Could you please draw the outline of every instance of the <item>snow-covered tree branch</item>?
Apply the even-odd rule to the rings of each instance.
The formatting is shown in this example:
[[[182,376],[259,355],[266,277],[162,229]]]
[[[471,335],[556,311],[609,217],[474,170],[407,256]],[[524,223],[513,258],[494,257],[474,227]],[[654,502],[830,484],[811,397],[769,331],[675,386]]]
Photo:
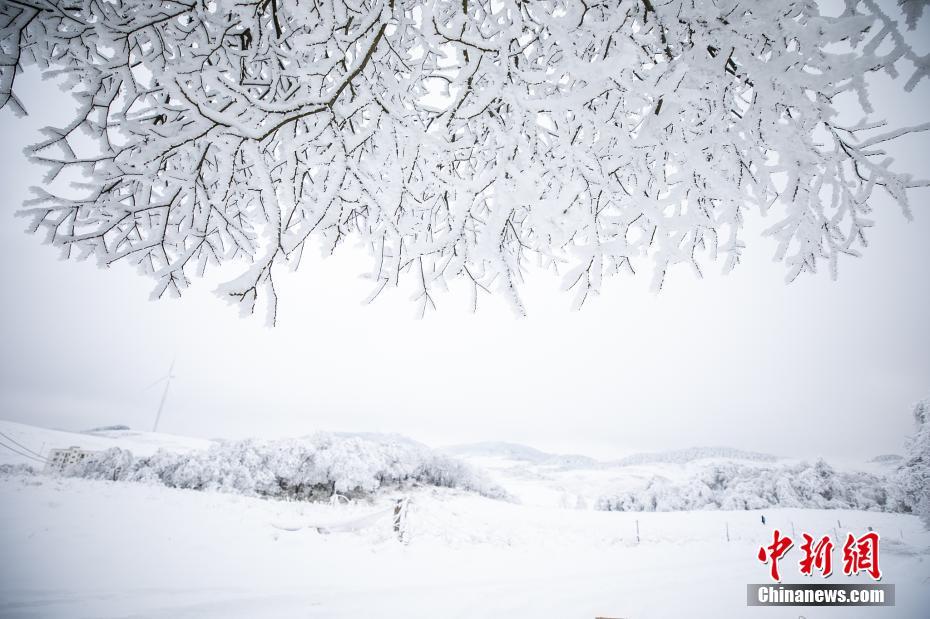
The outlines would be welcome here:
[[[47,129],[47,139],[30,150],[32,159],[48,167],[48,184],[25,209],[33,229],[70,256],[94,256],[103,264],[129,260],[158,281],[153,296],[180,294],[193,278],[222,263],[248,265],[219,291],[249,314],[265,294],[272,322],[276,311],[274,274],[287,263],[295,269],[308,246],[328,254],[350,238],[371,251],[372,297],[409,279],[424,313],[452,280],[465,280],[474,292],[502,293],[521,314],[520,281],[528,266],[557,270],[579,306],[601,288],[604,276],[650,270],[657,290],[670,267],[684,262],[699,276],[705,262],[721,259],[728,271],[740,261],[744,215],[751,208],[766,214],[789,280],[826,263],[835,275],[839,255],[857,255],[865,242],[873,193],[880,186],[909,214],[908,190],[928,184],[893,168],[884,145],[930,126],[890,127],[871,110],[868,73],[885,71],[911,90],[930,72],[930,57],[916,55],[895,23],[900,10],[914,28],[925,2],[886,6],[871,0],[846,0],[842,14],[828,16],[812,1],[498,0],[126,0],[4,0],[0,7],[0,103],[25,114],[14,81],[21,67],[36,63],[47,75],[64,75],[80,106],[70,125]],[[836,103],[845,97],[859,102],[863,121],[841,126]],[[56,179],[81,181],[78,188],[57,189]]]
[[[906,444],[906,457],[898,472],[898,476],[905,502],[909,505],[914,513],[920,516],[926,525],[930,528],[930,399],[925,399],[915,404],[913,414],[916,427],[915,434],[909,438]]]

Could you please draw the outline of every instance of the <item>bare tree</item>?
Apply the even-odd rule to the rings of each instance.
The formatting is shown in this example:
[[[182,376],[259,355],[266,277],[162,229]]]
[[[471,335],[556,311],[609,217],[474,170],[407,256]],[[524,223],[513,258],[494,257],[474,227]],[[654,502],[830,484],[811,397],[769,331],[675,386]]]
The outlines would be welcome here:
[[[24,211],[47,241],[72,256],[94,255],[103,264],[129,260],[158,281],[153,295],[178,294],[208,267],[244,259],[247,268],[218,292],[251,313],[260,294],[267,294],[272,322],[276,306],[274,274],[285,262],[296,268],[308,244],[329,253],[350,237],[371,249],[373,296],[409,277],[418,288],[421,312],[435,306],[435,295],[455,279],[465,279],[473,290],[502,293],[523,313],[518,287],[529,263],[561,271],[579,306],[601,287],[603,276],[649,267],[658,290],[669,267],[685,262],[700,276],[702,260],[723,259],[726,271],[739,263],[744,213],[754,208],[776,219],[766,233],[775,239],[790,280],[826,261],[835,275],[839,255],[860,253],[874,188],[885,189],[908,215],[908,189],[928,184],[893,170],[882,144],[930,126],[887,128],[869,106],[869,72],[903,73],[907,91],[928,75],[930,60],[912,51],[888,10],[873,0],[846,0],[841,15],[827,16],[811,1],[493,0],[134,0],[3,0],[0,11],[0,103],[24,112],[13,88],[19,66],[36,64],[49,75],[65,75],[81,106],[70,125],[47,129],[48,139],[31,149],[31,159],[48,166],[50,183],[61,174],[84,178],[82,195],[43,188]],[[843,97],[857,100],[864,118],[856,125],[839,125],[836,106]],[[916,25],[925,2],[902,3],[910,28]]]

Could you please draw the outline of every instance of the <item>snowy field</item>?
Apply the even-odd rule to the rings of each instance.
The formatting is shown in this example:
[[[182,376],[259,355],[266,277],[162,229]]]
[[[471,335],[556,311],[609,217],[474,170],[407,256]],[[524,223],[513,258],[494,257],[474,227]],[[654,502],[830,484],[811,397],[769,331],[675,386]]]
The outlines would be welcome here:
[[[887,513],[788,509],[764,511],[768,523],[762,526],[759,512],[620,513],[561,507],[567,496],[575,502],[624,479],[624,466],[605,469],[568,469],[485,455],[471,459],[492,465],[489,472],[522,502],[512,504],[454,490],[421,488],[411,492],[406,545],[396,539],[391,525],[394,494],[388,493],[376,500],[336,505],[265,500],[221,493],[171,489],[152,485],[12,474],[0,476],[0,617],[6,618],[357,617],[622,617],[630,619],[650,617],[927,617],[930,606],[930,535],[915,517]],[[839,519],[844,529],[863,532],[869,525],[882,533],[883,582],[896,584],[896,608],[747,608],[746,583],[767,582],[767,568],[754,558],[760,544],[770,542],[771,527],[831,535]],[[47,431],[0,421],[1,431],[28,446],[52,441],[99,449],[113,443],[132,450],[162,444],[181,450],[198,448],[198,441],[120,431],[107,436],[75,434],[54,435]],[[800,582],[793,553],[783,563],[784,582]],[[841,583],[861,580],[835,574],[830,581]],[[631,468],[630,475],[646,475],[646,465]],[[8,451],[1,463],[18,462]],[[674,465],[658,465],[670,475]]]

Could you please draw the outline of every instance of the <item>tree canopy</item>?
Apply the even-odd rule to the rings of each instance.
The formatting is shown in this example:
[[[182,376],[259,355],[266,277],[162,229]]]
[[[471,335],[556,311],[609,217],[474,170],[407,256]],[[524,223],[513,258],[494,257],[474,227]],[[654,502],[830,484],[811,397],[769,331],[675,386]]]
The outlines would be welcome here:
[[[0,5],[0,103],[24,114],[14,80],[23,66],[34,64],[51,76],[63,76],[80,105],[70,124],[46,129],[47,139],[30,149],[31,159],[48,167],[48,183],[24,209],[34,231],[70,256],[94,256],[104,265],[129,260],[157,281],[153,295],[178,294],[209,267],[241,263],[240,273],[218,291],[249,314],[265,294],[272,322],[276,311],[275,272],[286,264],[296,268],[305,249],[329,253],[346,241],[363,244],[371,254],[372,297],[409,279],[425,312],[452,280],[466,280],[473,291],[502,294],[522,313],[519,285],[526,268],[555,269],[580,306],[608,275],[646,270],[659,290],[669,268],[683,262],[700,275],[705,263],[720,260],[727,271],[740,261],[744,217],[750,208],[769,215],[777,258],[785,263],[789,280],[825,264],[835,273],[839,256],[860,254],[875,188],[884,189],[908,215],[908,190],[928,184],[894,168],[883,145],[930,126],[889,126],[871,109],[868,73],[885,71],[910,91],[930,72],[930,58],[914,52],[895,19],[915,28],[925,2],[908,0],[890,8],[871,0],[846,0],[832,16],[811,0],[218,0],[4,0]],[[861,109],[861,122],[841,125],[837,101],[851,98]],[[78,191],[53,190],[55,178],[70,175],[83,179]]]

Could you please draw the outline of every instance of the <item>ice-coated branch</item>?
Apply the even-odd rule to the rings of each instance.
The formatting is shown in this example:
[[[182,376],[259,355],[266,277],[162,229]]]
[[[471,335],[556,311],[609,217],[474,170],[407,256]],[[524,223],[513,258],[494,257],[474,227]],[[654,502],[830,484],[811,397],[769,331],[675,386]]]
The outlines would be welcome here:
[[[154,296],[176,295],[211,266],[245,263],[240,274],[217,291],[250,314],[264,294],[272,322],[276,313],[275,271],[287,264],[295,269],[308,246],[328,254],[348,239],[367,247],[372,257],[372,298],[409,280],[421,313],[436,307],[438,295],[459,279],[469,285],[477,308],[479,293],[500,294],[521,314],[520,282],[530,266],[558,271],[580,307],[613,274],[652,271],[654,288],[661,289],[668,271],[683,262],[699,277],[708,262],[721,258],[727,271],[740,261],[744,215],[753,208],[775,219],[767,230],[791,279],[826,262],[835,275],[839,256],[860,254],[876,188],[882,188],[909,214],[908,194],[925,183],[897,170],[883,148],[928,126],[890,127],[871,110],[868,74],[884,70],[910,90],[930,72],[930,60],[915,53],[888,10],[873,0],[847,0],[840,16],[826,16],[808,0],[684,2],[543,0],[312,0],[140,0],[109,3],[48,0],[9,0],[0,9],[0,103],[21,112],[14,81],[21,67],[35,63],[50,75],[64,75],[79,104],[71,124],[46,130],[46,139],[31,149],[31,158],[48,169],[47,183],[23,211],[36,231],[69,256],[95,256],[103,265],[128,260],[157,281]],[[844,97],[859,105],[864,121],[852,127],[838,124],[837,104]],[[921,17],[921,3],[901,2],[909,28]]]

